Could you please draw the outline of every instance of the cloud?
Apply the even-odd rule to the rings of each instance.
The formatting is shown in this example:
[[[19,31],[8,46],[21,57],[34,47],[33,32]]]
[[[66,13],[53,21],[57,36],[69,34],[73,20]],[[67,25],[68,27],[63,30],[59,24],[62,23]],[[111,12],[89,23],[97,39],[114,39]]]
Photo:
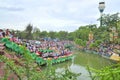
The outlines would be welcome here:
[[[100,15],[98,8],[99,0],[11,0],[13,1],[7,0],[0,0],[1,1],[0,6],[0,26],[6,27],[11,26],[13,26],[9,28],[17,29],[21,29],[21,30],[25,29],[26,25],[30,23],[37,27],[38,27],[42,30],[52,31],[51,30],[57,31],[64,30],[73,31],[77,29],[78,29],[79,26],[84,25],[85,25],[93,23],[98,24],[98,23],[97,19],[101,16]],[[112,1],[110,0],[105,0],[105,3],[106,7],[104,13],[114,13],[120,10],[119,4],[120,2],[119,0]]]
[[[23,8],[10,6],[0,6],[0,10],[4,10],[13,11],[23,11],[25,9]]]

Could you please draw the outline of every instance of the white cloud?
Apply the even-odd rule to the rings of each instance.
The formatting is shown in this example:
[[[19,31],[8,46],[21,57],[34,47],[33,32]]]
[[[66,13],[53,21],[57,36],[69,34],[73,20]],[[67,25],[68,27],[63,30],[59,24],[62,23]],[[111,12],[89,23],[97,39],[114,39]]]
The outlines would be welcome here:
[[[90,24],[93,23],[93,24],[96,23],[96,24],[98,23],[97,18],[98,20],[100,12],[99,14],[98,6],[99,0],[12,0],[14,1],[6,0],[0,0],[1,4],[0,2],[0,24],[1,22],[0,26],[4,26],[0,28],[10,28],[24,30],[26,25],[29,23],[33,24],[34,26],[38,27],[42,30],[52,31],[50,30],[58,31],[62,30],[73,31],[77,29],[78,29],[79,26],[84,25]],[[110,1],[112,0],[105,0],[106,4],[106,7],[104,13],[114,13],[120,10],[119,5],[120,1],[118,0]],[[12,27],[9,27],[10,26]]]

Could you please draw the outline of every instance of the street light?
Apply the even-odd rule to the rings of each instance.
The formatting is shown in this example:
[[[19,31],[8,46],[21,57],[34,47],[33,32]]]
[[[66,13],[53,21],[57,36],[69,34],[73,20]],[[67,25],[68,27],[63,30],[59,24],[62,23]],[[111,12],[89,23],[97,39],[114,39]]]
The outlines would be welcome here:
[[[101,2],[99,2],[99,7],[98,7],[101,14],[100,25],[101,28],[102,26],[102,14],[105,8],[105,2],[103,1]]]

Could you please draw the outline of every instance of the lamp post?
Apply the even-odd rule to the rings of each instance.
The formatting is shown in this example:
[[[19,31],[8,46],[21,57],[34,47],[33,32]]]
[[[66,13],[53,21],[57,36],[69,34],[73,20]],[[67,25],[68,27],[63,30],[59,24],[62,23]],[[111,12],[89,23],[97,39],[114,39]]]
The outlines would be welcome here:
[[[98,7],[101,14],[99,15],[101,16],[100,19],[100,27],[102,27],[102,14],[105,8],[105,2],[103,1],[101,2],[99,2],[99,7]]]

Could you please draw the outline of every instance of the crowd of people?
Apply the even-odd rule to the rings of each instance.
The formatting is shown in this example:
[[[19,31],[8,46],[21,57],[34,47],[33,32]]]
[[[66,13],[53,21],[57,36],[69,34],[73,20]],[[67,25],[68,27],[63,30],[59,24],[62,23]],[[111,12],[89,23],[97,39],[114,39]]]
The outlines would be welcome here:
[[[50,40],[52,41],[41,41],[41,43],[39,44],[32,44],[31,42],[27,42],[26,45],[27,48],[32,52],[34,52],[38,55],[42,57],[57,57],[71,54],[73,52],[69,49],[64,47],[66,46],[64,45],[67,45],[71,43],[68,41],[56,41]]]
[[[110,43],[106,43],[104,42],[100,44],[100,45],[95,48],[91,48],[93,49],[89,48],[90,44],[95,42],[93,40],[91,43],[90,42],[88,46],[87,44],[87,48],[84,49],[87,50],[93,51],[102,56],[109,57],[111,57],[113,54],[117,56],[120,56],[120,44]]]
[[[98,51],[100,55],[103,55],[109,57],[114,54],[118,55],[119,57],[120,55],[120,45],[118,44],[108,44],[104,43],[100,45]]]
[[[10,29],[4,30],[0,29],[0,38],[7,37],[7,36],[12,37],[12,35],[10,31],[8,30]]]
[[[26,46],[27,49],[30,50],[31,53],[37,53],[35,54],[41,57],[45,58],[49,57],[56,58],[60,56],[63,56],[71,54],[73,52],[69,49],[71,48],[66,48],[65,46],[69,45],[73,42],[68,41],[64,41],[56,40],[57,41],[50,39],[52,40],[43,40],[38,42],[40,43],[36,43],[35,44],[36,40],[29,40],[23,39],[25,40],[21,39],[20,39],[16,37],[14,37],[14,33],[13,35],[9,30],[10,29],[4,30],[0,29],[0,38],[7,37],[9,37],[10,41],[12,41],[16,43],[21,46],[22,45]]]
[[[25,45],[28,50],[30,50],[31,53],[37,53],[35,54],[41,57],[45,58],[49,57],[56,58],[60,56],[63,56],[71,54],[73,52],[70,50],[71,49],[67,47],[67,48],[64,46],[69,45],[73,42],[69,41],[65,41],[55,40],[43,40],[38,42],[40,43],[36,43],[35,44],[36,40],[26,40],[20,39],[16,37],[14,37],[14,34],[9,31],[9,29],[4,30],[0,29],[0,38],[7,37],[9,37],[10,41],[12,41],[18,44],[19,45]],[[114,44],[102,43],[96,48],[98,49],[93,51],[95,51],[100,55],[104,56],[109,57],[114,54],[118,55],[119,57],[120,55],[120,45],[118,44]],[[87,47],[89,46],[88,44]]]

